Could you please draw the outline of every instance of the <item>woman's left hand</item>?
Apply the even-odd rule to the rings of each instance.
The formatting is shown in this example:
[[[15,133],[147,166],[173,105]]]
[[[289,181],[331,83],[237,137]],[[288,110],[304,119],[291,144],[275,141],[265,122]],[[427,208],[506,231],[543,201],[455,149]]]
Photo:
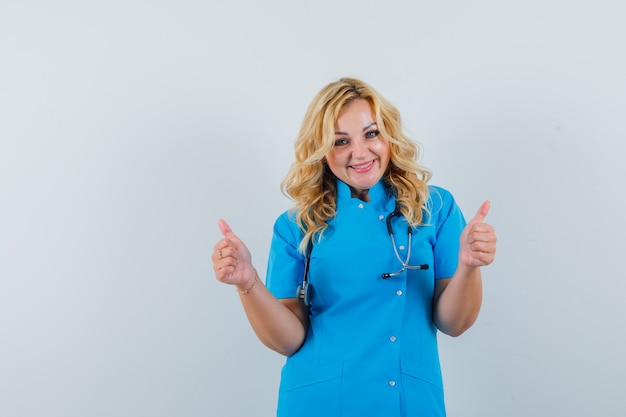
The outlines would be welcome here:
[[[490,205],[490,201],[485,201],[481,206],[472,220],[467,224],[462,233],[460,239],[460,250],[459,257],[462,264],[469,267],[478,267],[488,265],[492,263],[495,256],[497,239],[494,230],[493,226],[483,222],[489,211]]]

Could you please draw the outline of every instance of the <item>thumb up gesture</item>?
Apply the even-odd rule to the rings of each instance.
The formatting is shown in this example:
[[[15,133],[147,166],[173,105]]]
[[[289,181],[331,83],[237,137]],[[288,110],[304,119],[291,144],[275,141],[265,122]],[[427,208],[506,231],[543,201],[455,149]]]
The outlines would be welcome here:
[[[251,255],[247,247],[232,230],[225,220],[220,220],[218,225],[223,237],[215,246],[212,256],[213,266],[216,277],[221,282],[238,286],[248,288],[254,280],[256,272],[251,261]]]
[[[493,262],[496,250],[496,235],[492,226],[483,222],[488,213],[490,208],[490,201],[485,201],[481,206],[473,219],[471,219],[462,232],[460,239],[460,247],[459,260],[463,265],[471,267],[476,267],[488,265]]]

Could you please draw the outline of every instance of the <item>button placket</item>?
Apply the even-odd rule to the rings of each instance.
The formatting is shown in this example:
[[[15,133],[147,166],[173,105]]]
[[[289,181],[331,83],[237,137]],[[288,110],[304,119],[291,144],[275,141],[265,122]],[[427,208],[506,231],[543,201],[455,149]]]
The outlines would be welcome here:
[[[396,326],[394,326],[388,330],[390,330],[386,343],[389,343],[389,347],[394,356],[394,360],[399,360],[400,350],[400,341],[398,338],[397,333],[400,329]],[[397,282],[398,286],[394,289],[392,289],[393,293],[390,293],[391,296],[395,296],[397,300],[396,308],[404,309],[404,303],[407,301],[403,299],[404,296],[405,284],[401,277],[394,277],[399,278]],[[394,389],[398,389],[397,383],[399,375],[399,371],[394,365],[389,370],[387,383],[390,388]]]
[[[400,348],[398,336],[397,336],[399,329],[396,325],[388,329],[389,333],[385,337],[384,343],[388,344],[386,349],[388,357],[387,368],[388,374],[386,375],[385,382],[390,389],[398,390],[399,372],[396,364],[399,363]],[[388,293],[391,298],[395,296],[400,304],[396,304],[394,308],[402,310],[404,301],[401,297],[404,295],[404,284],[402,277],[393,277],[395,281],[386,281],[389,282],[395,282],[395,285],[390,288],[392,292]],[[388,214],[379,210],[377,217],[385,229],[385,233],[388,233],[385,224]],[[392,247],[390,242],[388,249],[395,260]],[[404,251],[406,248],[406,243],[402,242],[403,246],[402,249],[398,248],[399,251]]]

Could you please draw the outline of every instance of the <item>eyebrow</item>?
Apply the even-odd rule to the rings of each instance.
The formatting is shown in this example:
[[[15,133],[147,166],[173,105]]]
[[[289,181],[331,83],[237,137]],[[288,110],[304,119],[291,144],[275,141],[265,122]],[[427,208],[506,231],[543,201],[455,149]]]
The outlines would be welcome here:
[[[362,132],[364,132],[373,127],[376,127],[376,122],[374,122],[366,126],[362,129]],[[337,131],[336,130],[335,135],[345,135],[347,136],[348,134],[344,132]]]

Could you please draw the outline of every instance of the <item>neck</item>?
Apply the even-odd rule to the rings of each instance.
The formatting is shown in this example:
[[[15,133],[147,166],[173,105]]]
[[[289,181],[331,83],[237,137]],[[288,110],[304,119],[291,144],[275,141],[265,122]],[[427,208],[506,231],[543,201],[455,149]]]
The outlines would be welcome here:
[[[350,187],[351,189],[351,197],[360,199],[361,200],[365,202],[369,202],[370,201],[369,196],[369,189],[358,190],[354,188]]]

